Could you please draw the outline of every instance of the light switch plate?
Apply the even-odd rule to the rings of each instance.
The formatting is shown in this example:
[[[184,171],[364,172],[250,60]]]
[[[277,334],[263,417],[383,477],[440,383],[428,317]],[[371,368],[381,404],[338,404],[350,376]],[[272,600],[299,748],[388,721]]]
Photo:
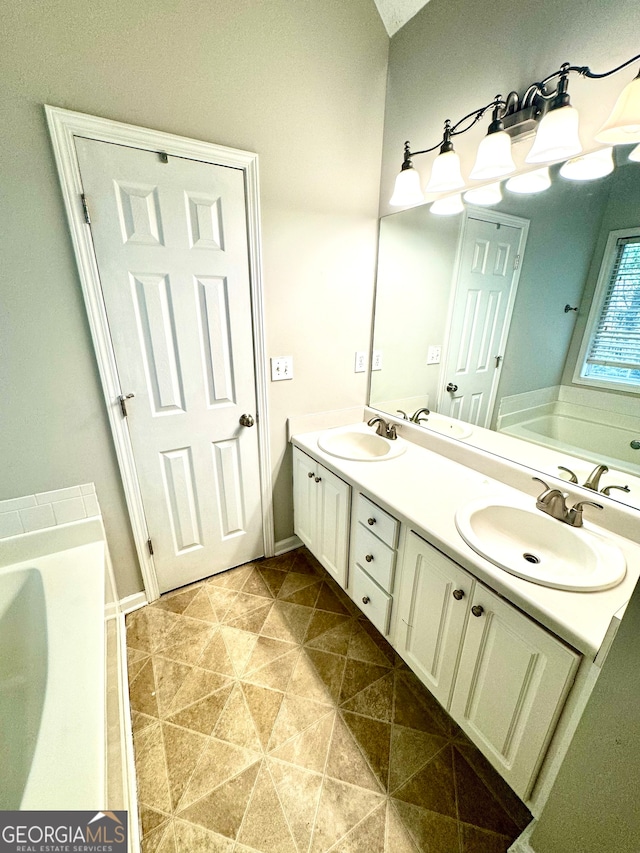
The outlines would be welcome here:
[[[363,351],[357,351],[355,354],[355,365],[354,372],[357,373],[366,372],[367,366],[367,353]]]
[[[441,359],[441,345],[430,345],[428,348],[427,360],[427,364],[436,364],[440,363]]]
[[[271,380],[274,381],[288,380],[293,378],[293,369],[292,356],[271,357]]]
[[[382,363],[383,355],[382,350],[374,350],[372,357],[372,368],[371,366],[372,371],[382,370]]]

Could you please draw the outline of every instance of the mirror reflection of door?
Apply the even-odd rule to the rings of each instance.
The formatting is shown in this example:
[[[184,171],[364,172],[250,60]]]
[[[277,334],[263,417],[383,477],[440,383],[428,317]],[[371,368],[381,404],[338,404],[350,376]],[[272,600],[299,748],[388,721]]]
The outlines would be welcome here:
[[[489,427],[516,293],[528,222],[515,217],[474,211],[467,214],[460,240],[455,291],[450,318],[447,353],[441,378],[438,411],[481,427]]]

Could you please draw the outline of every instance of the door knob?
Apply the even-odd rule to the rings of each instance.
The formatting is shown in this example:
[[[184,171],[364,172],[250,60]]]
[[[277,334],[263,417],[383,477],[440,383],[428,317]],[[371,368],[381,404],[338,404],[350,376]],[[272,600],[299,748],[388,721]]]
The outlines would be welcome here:
[[[446,387],[446,391],[453,393],[457,391],[458,390],[458,386],[456,384],[449,382]]]
[[[253,417],[249,414],[242,414],[239,420],[240,425],[247,427],[252,427],[255,422]]]

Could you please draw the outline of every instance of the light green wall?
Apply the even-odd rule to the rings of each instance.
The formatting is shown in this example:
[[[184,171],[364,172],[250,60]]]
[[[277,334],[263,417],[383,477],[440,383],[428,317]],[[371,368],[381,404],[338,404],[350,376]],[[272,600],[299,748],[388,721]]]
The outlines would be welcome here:
[[[140,579],[44,117],[44,103],[256,152],[260,155],[268,355],[293,355],[295,379],[269,387],[277,540],[293,534],[290,476],[285,431],[286,416],[364,403],[367,375],[353,373],[353,352],[367,348],[370,328],[383,111],[389,41],[372,0],[213,0],[150,0],[89,3],[84,0],[5,2],[0,13],[0,254],[2,269],[0,284],[0,390],[1,394],[0,499],[95,480],[122,597],[141,589]]]

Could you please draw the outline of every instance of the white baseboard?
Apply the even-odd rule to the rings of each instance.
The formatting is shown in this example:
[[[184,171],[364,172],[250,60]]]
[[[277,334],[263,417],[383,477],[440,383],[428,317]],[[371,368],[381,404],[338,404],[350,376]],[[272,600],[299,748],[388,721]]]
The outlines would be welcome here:
[[[134,611],[147,604],[148,602],[145,592],[139,592],[126,597],[120,600],[119,607],[120,612],[124,614]]]
[[[303,545],[302,541],[295,535],[283,540],[280,540],[275,543],[275,556],[279,556],[290,551],[300,547]]]
[[[536,853],[529,841],[530,837],[536,825],[536,820],[533,820],[513,843],[508,849],[507,853]]]

